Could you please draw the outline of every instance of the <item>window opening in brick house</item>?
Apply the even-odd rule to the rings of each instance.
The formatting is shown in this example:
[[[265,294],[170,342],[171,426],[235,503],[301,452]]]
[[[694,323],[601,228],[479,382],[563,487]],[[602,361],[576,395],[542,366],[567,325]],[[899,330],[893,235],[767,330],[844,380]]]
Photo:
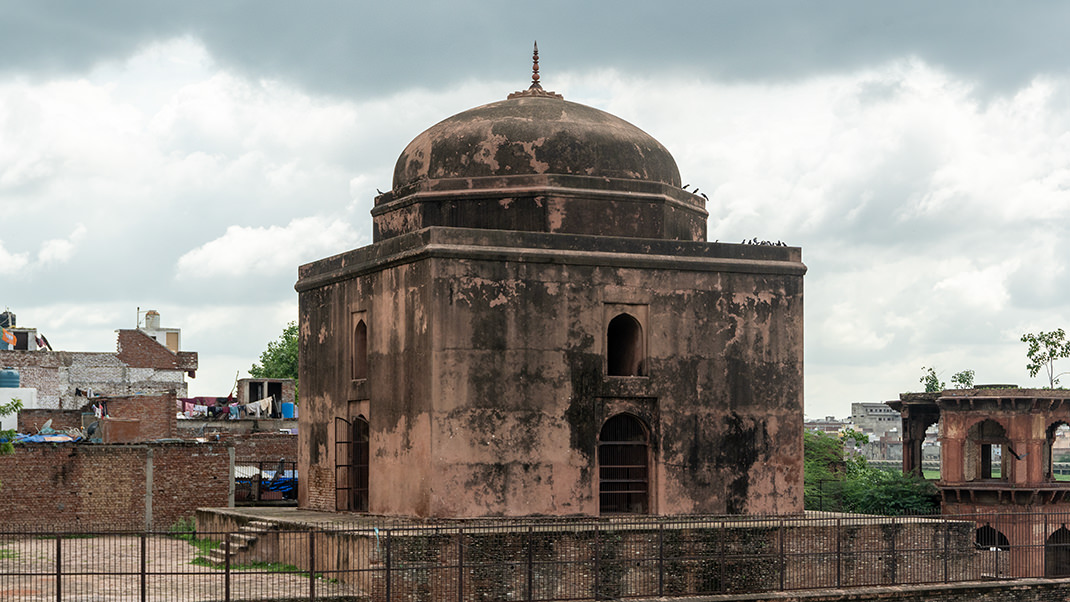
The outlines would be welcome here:
[[[613,318],[609,323],[606,336],[607,374],[611,376],[643,376],[645,372],[645,364],[642,327],[637,319],[626,313],[622,313]]]
[[[367,327],[365,321],[361,320],[355,325],[353,336],[353,371],[352,378],[355,380],[367,378]]]
[[[600,513],[633,513],[644,514],[649,512],[649,447],[647,430],[640,420],[628,414],[619,414],[607,420],[600,431],[598,448]]]
[[[1045,543],[1045,577],[1065,577],[1070,576],[1070,533],[1065,524],[1049,536]]]
[[[991,419],[987,419],[972,426],[968,431],[964,459],[966,463],[964,472],[968,481],[997,479],[1008,480],[1007,461],[1009,444],[1004,427],[996,421]]]
[[[1043,459],[1045,470],[1045,481],[1055,481],[1054,468],[1054,463],[1070,460],[1070,425],[1062,421],[1058,421],[1048,426],[1046,430],[1046,440]]]
[[[336,510],[343,511],[368,512],[369,500],[369,477],[370,435],[368,421],[362,416],[357,416],[352,422],[340,417],[335,417],[335,448]]]
[[[975,544],[978,549],[994,551],[998,550],[1003,551],[1009,550],[1010,546],[1008,538],[1001,532],[986,523],[986,525],[977,529],[975,535]]]

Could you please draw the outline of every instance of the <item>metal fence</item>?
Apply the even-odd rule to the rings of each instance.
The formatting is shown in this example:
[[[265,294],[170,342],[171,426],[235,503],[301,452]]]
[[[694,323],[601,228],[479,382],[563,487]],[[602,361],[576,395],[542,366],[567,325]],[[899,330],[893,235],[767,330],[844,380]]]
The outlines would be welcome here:
[[[27,531],[0,533],[0,599],[22,602],[74,601],[382,600],[386,601],[583,600],[954,582],[1070,575],[1070,516],[1033,514],[978,515],[950,517],[888,517],[812,514],[804,518],[698,517],[642,520],[474,521],[428,526],[295,530],[265,521],[251,521],[230,532],[126,533],[47,533]]]

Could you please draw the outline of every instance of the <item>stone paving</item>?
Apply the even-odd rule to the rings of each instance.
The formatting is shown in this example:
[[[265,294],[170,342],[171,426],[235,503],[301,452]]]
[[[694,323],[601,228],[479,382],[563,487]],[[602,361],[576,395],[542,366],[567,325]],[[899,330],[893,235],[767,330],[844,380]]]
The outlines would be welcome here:
[[[138,535],[123,535],[66,538],[59,540],[62,560],[61,602],[120,602],[141,600],[142,581],[140,572],[142,540]],[[164,602],[212,602],[224,600],[226,595],[225,570],[190,564],[200,552],[186,541],[163,536],[145,536],[145,600]],[[52,537],[19,537],[0,540],[0,600],[7,602],[56,602],[56,539]],[[231,570],[230,600],[308,600],[310,592],[309,576],[259,570]],[[360,600],[359,592],[344,584],[315,579],[315,596],[349,596]]]

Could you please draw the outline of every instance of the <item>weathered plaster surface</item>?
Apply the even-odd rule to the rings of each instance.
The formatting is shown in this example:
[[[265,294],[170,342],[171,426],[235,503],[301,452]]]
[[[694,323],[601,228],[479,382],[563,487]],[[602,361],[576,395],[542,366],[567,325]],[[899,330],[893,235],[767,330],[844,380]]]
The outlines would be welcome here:
[[[638,417],[651,428],[652,510],[662,514],[702,512],[792,513],[801,511],[802,349],[802,267],[797,249],[646,240],[627,243],[594,237],[434,228],[403,237],[302,267],[300,283],[302,334],[302,428],[312,433],[302,454],[310,465],[333,466],[333,432],[315,427],[349,412],[351,382],[339,367],[349,366],[349,312],[361,310],[369,321],[368,417],[372,432],[371,513],[460,516],[598,513],[597,436],[604,420],[623,411]],[[628,306],[643,317],[649,370],[644,377],[607,377],[605,373],[606,316]],[[312,489],[334,486],[314,480],[302,492],[302,505],[331,509],[334,493]],[[304,335],[306,323],[331,332],[324,341]]]

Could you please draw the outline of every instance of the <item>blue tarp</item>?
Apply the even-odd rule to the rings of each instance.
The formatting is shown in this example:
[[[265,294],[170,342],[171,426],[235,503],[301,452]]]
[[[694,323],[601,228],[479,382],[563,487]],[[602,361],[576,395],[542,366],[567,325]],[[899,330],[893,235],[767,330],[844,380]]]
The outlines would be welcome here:
[[[82,437],[73,437],[69,435],[61,433],[43,434],[32,435],[31,434],[16,434],[15,442],[52,442],[56,443],[61,442],[74,442],[81,441]]]

